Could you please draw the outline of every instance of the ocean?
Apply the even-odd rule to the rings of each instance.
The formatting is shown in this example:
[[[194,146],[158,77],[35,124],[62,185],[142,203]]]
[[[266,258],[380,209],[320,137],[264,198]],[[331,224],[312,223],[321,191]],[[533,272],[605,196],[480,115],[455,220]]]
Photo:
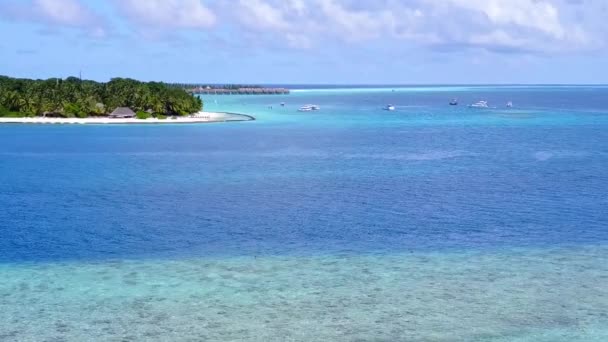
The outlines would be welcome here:
[[[157,125],[0,125],[0,341],[608,341],[608,86],[419,86],[300,88],[287,95],[249,96],[203,96],[205,110],[251,114],[257,121],[229,123]],[[318,112],[297,112],[298,107],[311,103],[322,107]],[[477,100],[487,100],[490,108],[467,108]],[[453,97],[459,99],[459,106],[447,105]],[[381,110],[392,103],[396,111]]]

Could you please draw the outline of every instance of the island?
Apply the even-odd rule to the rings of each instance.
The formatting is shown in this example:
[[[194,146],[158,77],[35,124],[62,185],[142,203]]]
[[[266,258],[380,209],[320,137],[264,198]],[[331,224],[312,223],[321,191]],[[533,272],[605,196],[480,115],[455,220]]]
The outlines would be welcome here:
[[[232,113],[208,112],[203,111],[203,102],[200,97],[190,93],[181,87],[160,82],[143,82],[126,78],[114,78],[107,82],[99,82],[72,77],[64,79],[56,78],[37,80],[0,76],[0,123],[64,123],[105,124],[150,123],[185,123],[239,121],[255,120],[251,116]]]

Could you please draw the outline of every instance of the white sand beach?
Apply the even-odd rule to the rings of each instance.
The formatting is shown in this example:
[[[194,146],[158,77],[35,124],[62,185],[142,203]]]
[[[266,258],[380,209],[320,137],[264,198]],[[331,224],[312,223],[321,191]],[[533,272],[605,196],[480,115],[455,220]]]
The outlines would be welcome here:
[[[241,114],[218,112],[199,112],[192,115],[181,117],[168,117],[165,119],[150,118],[146,119],[128,118],[115,118],[101,117],[79,118],[34,117],[0,117],[0,124],[5,123],[32,124],[169,124],[192,123],[209,123],[218,122],[241,121],[247,121],[256,120],[252,116]]]

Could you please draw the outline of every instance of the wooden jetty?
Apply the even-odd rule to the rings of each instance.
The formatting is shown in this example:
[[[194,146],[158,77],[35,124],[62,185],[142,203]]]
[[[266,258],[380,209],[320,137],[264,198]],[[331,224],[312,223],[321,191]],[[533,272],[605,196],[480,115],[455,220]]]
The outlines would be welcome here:
[[[221,88],[198,87],[196,88],[188,89],[187,91],[194,94],[200,94],[223,95],[274,95],[289,94],[291,90],[284,88],[235,88],[237,89]]]

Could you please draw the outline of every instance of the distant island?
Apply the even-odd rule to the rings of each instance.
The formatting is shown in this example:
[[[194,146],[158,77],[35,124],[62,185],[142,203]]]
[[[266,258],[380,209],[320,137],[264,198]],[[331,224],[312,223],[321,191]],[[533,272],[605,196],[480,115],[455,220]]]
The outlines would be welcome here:
[[[163,119],[168,116],[184,116],[194,114],[202,111],[203,103],[201,99],[180,87],[158,82],[141,82],[136,80],[124,78],[114,78],[105,83],[71,77],[64,79],[54,78],[43,80],[22,79],[0,76],[0,117],[39,117],[72,118],[106,117],[147,119],[152,117]]]

